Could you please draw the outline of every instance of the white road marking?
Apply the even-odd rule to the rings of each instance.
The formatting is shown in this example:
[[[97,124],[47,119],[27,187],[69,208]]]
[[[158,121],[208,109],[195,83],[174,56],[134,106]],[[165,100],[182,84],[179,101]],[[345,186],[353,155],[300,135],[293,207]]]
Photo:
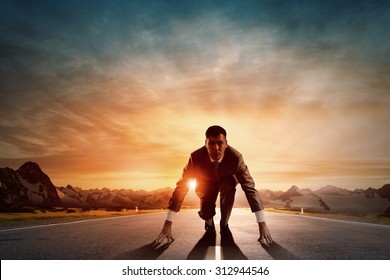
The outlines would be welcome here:
[[[67,222],[62,222],[50,224],[39,225],[23,227],[13,228],[4,229],[0,229],[0,232],[4,232],[15,231],[30,229],[41,228],[56,226],[63,225],[75,224],[80,223],[90,222],[103,220],[110,219],[130,218],[131,217],[138,217],[141,215],[128,215],[126,216],[111,217],[101,218],[96,218],[83,220]],[[150,213],[146,214],[140,214],[143,215],[150,215],[161,214],[159,213]]]
[[[323,220],[341,223],[359,224],[362,225],[369,225],[379,227],[390,227],[390,225],[388,224],[383,224],[371,222],[357,221],[346,220],[340,219],[334,219],[326,217],[320,217],[310,216],[298,214],[277,213],[276,213],[269,212],[265,214],[271,216],[275,214],[276,215],[286,215],[304,218],[314,219]]]
[[[205,260],[220,260],[222,259],[221,246],[209,246],[207,250],[206,257],[205,255]]]
[[[221,250],[221,246],[215,246],[215,260],[219,260],[223,259],[220,257],[222,257]]]

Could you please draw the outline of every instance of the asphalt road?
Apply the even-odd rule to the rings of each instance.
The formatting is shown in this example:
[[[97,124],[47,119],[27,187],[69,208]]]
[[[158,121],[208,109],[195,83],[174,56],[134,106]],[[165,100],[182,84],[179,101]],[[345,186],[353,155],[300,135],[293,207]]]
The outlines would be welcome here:
[[[5,260],[43,260],[69,259],[74,260],[103,260],[128,259],[139,260],[162,259],[168,260],[203,259],[277,259],[292,260],[296,259],[313,260],[342,260],[346,259],[357,260],[373,260],[390,259],[390,226],[374,224],[331,220],[294,215],[270,213],[266,213],[267,224],[276,243],[270,246],[261,245],[257,240],[259,234],[254,215],[248,210],[234,209],[229,223],[234,239],[221,240],[218,224],[216,238],[204,238],[203,221],[199,219],[196,210],[185,210],[177,214],[173,227],[175,241],[167,246],[161,245],[157,249],[150,245],[160,232],[166,214],[162,213],[69,222],[43,222],[8,224],[0,224],[0,259]],[[218,223],[219,215],[214,219]]]

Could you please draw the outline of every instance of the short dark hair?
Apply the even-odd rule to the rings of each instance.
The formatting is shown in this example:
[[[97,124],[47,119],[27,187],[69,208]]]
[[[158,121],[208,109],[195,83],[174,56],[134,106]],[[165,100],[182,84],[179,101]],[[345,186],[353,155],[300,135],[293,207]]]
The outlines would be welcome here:
[[[211,126],[207,129],[205,134],[207,139],[207,137],[216,137],[220,135],[220,134],[224,134],[225,139],[227,134],[225,129],[220,126],[216,125],[212,125],[214,126]]]

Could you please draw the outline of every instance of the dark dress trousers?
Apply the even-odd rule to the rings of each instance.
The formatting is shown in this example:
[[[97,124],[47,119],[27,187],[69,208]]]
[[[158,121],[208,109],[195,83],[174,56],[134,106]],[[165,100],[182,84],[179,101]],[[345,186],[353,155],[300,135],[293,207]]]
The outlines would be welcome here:
[[[178,182],[170,200],[168,205],[168,209],[178,212],[189,189],[189,181],[196,179],[196,192],[200,199],[200,209],[199,214],[202,219],[211,219],[215,214],[215,205],[218,194],[220,192],[221,214],[221,221],[227,222],[233,207],[236,186],[239,182],[246,196],[252,212],[259,211],[264,209],[261,199],[255,187],[254,181],[250,174],[241,154],[229,145],[226,149],[222,161],[219,163],[211,162],[207,149],[204,145],[203,147],[191,153],[189,160],[183,171],[182,176]]]

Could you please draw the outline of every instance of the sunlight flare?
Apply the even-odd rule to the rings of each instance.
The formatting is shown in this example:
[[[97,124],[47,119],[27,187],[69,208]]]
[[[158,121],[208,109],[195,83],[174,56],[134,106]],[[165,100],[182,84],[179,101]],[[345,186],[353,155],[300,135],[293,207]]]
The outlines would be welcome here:
[[[192,179],[194,180],[190,180],[188,184],[190,189],[193,190],[195,190],[196,186],[196,179]]]

